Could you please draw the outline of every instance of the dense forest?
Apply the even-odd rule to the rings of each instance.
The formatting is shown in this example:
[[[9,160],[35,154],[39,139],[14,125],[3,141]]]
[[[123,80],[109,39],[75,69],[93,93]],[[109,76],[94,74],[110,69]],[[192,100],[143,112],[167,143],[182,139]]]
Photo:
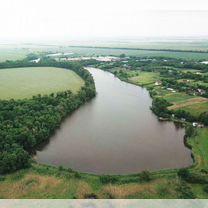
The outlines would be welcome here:
[[[0,174],[11,172],[22,168],[29,167],[31,162],[31,158],[30,154],[31,150],[35,148],[36,145],[48,139],[53,132],[60,124],[63,119],[82,104],[86,102],[95,96],[95,87],[93,79],[89,72],[83,68],[81,64],[75,63],[63,62],[59,62],[49,59],[44,59],[39,63],[33,63],[26,59],[21,61],[8,61],[0,64],[0,68],[7,68],[36,66],[41,67],[45,66],[52,67],[58,67],[72,70],[82,77],[85,81],[85,85],[76,95],[68,91],[43,96],[39,95],[35,96],[31,99],[15,100],[0,100]]]

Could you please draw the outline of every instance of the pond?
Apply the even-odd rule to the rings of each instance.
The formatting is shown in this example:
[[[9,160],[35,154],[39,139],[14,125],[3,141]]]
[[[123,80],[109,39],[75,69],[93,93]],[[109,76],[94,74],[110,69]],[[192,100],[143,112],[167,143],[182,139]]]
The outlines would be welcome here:
[[[121,81],[112,74],[95,68],[87,68],[94,78],[97,92],[97,96],[89,102],[82,106],[64,120],[60,127],[46,144],[41,145],[38,149],[35,158],[40,163],[71,168],[78,171],[99,174],[126,174],[137,173],[146,170],[152,171],[164,169],[187,167],[192,164],[191,151],[184,146],[183,138],[185,133],[184,128],[178,127],[174,123],[165,121],[159,121],[150,109],[152,101],[147,89]]]

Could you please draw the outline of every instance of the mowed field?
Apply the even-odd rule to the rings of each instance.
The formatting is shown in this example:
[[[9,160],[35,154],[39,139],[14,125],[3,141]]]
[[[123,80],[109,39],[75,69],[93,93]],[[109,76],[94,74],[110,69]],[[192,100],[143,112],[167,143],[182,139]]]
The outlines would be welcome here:
[[[26,68],[20,68],[0,69],[0,99],[16,99],[31,98],[32,96],[40,94],[43,95],[60,92],[63,91],[70,90],[75,93],[84,85],[84,81],[73,71],[60,68],[50,67],[30,67]]]

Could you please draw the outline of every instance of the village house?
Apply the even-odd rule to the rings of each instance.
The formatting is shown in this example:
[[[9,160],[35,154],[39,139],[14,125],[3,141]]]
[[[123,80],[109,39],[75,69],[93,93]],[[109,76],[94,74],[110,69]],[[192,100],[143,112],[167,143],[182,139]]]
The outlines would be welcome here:
[[[183,83],[189,83],[191,81],[187,79],[185,79],[184,78]]]
[[[162,82],[159,80],[155,82],[156,87],[157,86],[162,85]]]
[[[198,87],[197,91],[199,95],[202,95],[206,93],[206,91],[202,89],[199,89]]]

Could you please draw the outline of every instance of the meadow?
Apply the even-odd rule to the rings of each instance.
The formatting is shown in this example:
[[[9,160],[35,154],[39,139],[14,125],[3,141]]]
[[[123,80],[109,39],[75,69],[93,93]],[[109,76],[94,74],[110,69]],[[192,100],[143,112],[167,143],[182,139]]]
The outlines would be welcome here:
[[[137,84],[142,85],[144,86],[153,84],[160,78],[159,73],[155,72],[138,72],[138,76],[136,76],[128,79],[132,82]]]
[[[179,45],[175,46],[175,44],[161,44],[156,42],[152,42],[147,44],[146,43],[134,45],[128,44],[121,45],[123,44],[111,44],[113,45],[106,44],[102,45],[99,49],[100,44],[97,48],[88,47],[90,48],[74,47],[65,45],[61,46],[57,45],[50,46],[44,45],[18,45],[0,46],[0,62],[8,60],[17,60],[25,58],[29,53],[44,52],[58,53],[59,52],[72,53],[76,56],[80,56],[80,55],[84,56],[101,55],[114,55],[118,56],[121,54],[126,54],[127,56],[150,57],[150,56],[157,57],[161,57],[180,58],[190,60],[208,60],[208,53],[193,52],[177,51],[179,52],[169,51],[163,51],[163,49],[168,50],[166,49],[189,50],[201,50],[203,51],[205,47],[201,44],[197,45],[194,45],[187,47],[187,44],[181,42],[180,45],[182,45],[180,48]],[[135,50],[135,48],[149,49],[147,50]],[[120,48],[122,47],[127,47],[124,49]],[[103,47],[110,47],[108,48],[102,48]],[[159,51],[155,51],[156,48]]]
[[[70,90],[75,93],[84,85],[84,81],[73,71],[59,68],[51,67],[30,67],[26,68],[20,68],[0,69],[0,99],[16,99],[31,98],[32,96],[40,94],[43,95],[60,92]]]

